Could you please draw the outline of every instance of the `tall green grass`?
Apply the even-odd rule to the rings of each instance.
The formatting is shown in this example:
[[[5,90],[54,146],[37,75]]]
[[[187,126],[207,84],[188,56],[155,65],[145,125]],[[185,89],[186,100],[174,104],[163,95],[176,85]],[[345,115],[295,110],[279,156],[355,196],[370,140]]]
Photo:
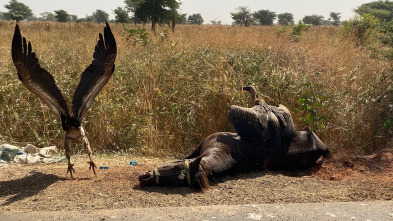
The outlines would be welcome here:
[[[234,131],[227,119],[227,108],[232,104],[250,106],[249,95],[240,90],[244,85],[254,84],[263,98],[272,105],[284,104],[290,109],[299,130],[309,124],[323,141],[333,150],[344,148],[352,151],[369,153],[389,145],[390,135],[384,132],[383,114],[389,114],[388,100],[383,97],[387,87],[392,83],[392,68],[389,62],[371,58],[369,51],[357,45],[353,37],[344,37],[337,27],[312,27],[295,41],[290,36],[292,30],[284,31],[278,35],[275,27],[177,26],[175,33],[168,32],[166,27],[161,27],[162,36],[147,31],[148,41],[142,44],[132,42],[121,24],[111,24],[118,46],[115,74],[99,95],[87,115],[85,126],[93,150],[107,152],[123,152],[159,156],[176,156],[189,153],[209,134],[219,131]],[[0,78],[2,83],[0,87],[0,139],[6,142],[64,146],[60,123],[40,101],[19,82],[11,60],[11,42],[15,23],[1,22],[0,27],[0,38],[5,40],[0,43]],[[103,31],[103,24],[88,24],[33,23],[25,22],[20,24],[22,35],[31,41],[43,67],[53,74],[58,85],[69,104],[83,70],[90,64],[98,33]]]

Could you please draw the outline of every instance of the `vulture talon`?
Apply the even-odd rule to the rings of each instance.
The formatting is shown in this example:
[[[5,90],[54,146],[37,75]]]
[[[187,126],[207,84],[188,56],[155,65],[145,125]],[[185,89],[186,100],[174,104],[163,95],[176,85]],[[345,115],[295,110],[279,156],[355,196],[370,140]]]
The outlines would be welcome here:
[[[92,169],[95,176],[96,176],[95,168],[97,168],[97,167],[93,161],[89,161],[88,164],[89,162],[89,170],[91,170]]]
[[[74,177],[73,172],[75,175],[75,171],[73,167],[75,165],[73,164],[68,164],[67,174],[67,176],[69,172],[71,176],[71,179],[75,179],[74,180],[78,178],[76,177]]]

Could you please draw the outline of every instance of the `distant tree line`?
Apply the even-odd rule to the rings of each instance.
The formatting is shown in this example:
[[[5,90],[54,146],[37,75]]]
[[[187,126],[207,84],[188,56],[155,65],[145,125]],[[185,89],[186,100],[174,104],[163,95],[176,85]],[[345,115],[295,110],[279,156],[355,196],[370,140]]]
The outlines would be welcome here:
[[[233,24],[242,26],[259,25],[264,26],[268,26],[273,25],[276,18],[278,19],[277,24],[282,25],[287,25],[294,24],[294,18],[293,14],[287,12],[278,14],[275,12],[268,10],[261,10],[253,12],[246,6],[239,6],[235,12],[230,13],[233,20]],[[337,26],[341,24],[340,17],[341,19],[340,13],[335,12],[331,12],[328,20],[324,20],[324,17],[320,15],[308,15],[303,18],[302,22],[306,24],[317,25],[333,25]]]
[[[205,22],[200,13],[188,15],[179,13],[180,1],[174,0],[124,0],[125,7],[118,7],[112,11],[115,15],[115,19],[111,22],[126,23],[151,23],[151,28],[154,32],[157,25],[168,25],[174,30],[176,24],[182,24],[201,25]],[[102,10],[97,10],[90,15],[87,15],[83,18],[79,18],[75,15],[70,14],[66,11],[61,9],[50,12],[46,12],[40,13],[40,17],[36,17],[28,6],[16,0],[11,0],[4,6],[9,12],[0,12],[0,19],[22,21],[20,20],[39,21],[76,22],[95,22],[100,23],[109,19],[109,14]],[[247,7],[241,5],[234,12],[230,13],[233,20],[233,24],[242,26],[259,25],[274,25],[277,18],[277,24],[282,25],[287,25],[294,24],[294,15],[288,12],[277,14],[276,12],[268,10],[260,10],[253,12]],[[393,18],[393,2],[387,0],[383,1],[381,0],[363,4],[354,11],[360,15],[367,14],[374,16],[382,21],[391,21]],[[341,25],[341,13],[335,12],[331,12],[329,18],[325,20],[324,16],[315,14],[303,16],[302,23],[318,26],[321,25],[332,25],[336,26]],[[211,25],[220,25],[221,21],[212,20]]]

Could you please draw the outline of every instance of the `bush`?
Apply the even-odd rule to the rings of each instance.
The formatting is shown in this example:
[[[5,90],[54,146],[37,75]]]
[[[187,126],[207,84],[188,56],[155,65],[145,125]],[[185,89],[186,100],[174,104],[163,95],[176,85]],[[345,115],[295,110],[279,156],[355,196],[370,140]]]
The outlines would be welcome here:
[[[358,15],[356,16],[352,19],[348,21],[343,22],[343,27],[344,25],[343,32],[344,36],[347,37],[351,35],[354,36],[357,45],[361,45],[363,46],[367,45],[371,41],[374,36],[375,38],[376,31],[375,29],[377,28],[379,24],[379,20],[372,15],[368,14],[364,14],[362,15]]]
[[[291,38],[296,41],[299,41],[301,36],[302,36],[304,31],[308,31],[311,25],[305,24],[301,21],[299,21],[297,25],[293,25],[292,28],[292,33],[290,35]]]

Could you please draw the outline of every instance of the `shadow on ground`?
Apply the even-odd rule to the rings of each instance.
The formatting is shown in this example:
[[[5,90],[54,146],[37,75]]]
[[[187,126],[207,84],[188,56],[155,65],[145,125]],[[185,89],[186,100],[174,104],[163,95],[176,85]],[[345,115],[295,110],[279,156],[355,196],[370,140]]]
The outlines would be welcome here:
[[[40,172],[32,171],[28,176],[18,179],[7,181],[0,181],[0,197],[12,196],[11,198],[7,199],[5,203],[2,204],[2,206],[11,204],[20,200],[33,196],[37,194],[51,185],[60,180],[64,180],[65,179],[52,174],[45,174]]]

